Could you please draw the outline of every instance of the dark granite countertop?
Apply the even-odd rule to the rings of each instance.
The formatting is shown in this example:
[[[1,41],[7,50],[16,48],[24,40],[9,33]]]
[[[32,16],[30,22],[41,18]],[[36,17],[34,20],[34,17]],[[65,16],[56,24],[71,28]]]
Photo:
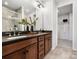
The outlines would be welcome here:
[[[47,35],[49,33],[39,33],[35,34],[25,34],[20,36],[25,36],[23,37],[11,39],[7,39],[11,37],[6,36],[3,36],[2,39],[2,44],[3,46],[9,44],[14,43],[18,41],[20,41],[27,40],[27,39],[39,36],[43,35]]]

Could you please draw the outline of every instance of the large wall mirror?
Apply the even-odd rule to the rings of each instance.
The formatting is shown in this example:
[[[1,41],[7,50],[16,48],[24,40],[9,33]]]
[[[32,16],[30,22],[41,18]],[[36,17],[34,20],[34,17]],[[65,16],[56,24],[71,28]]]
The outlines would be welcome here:
[[[32,3],[33,3],[33,0],[2,0],[2,31],[4,32],[9,31],[13,31],[15,26],[16,27],[18,28],[15,30],[19,31],[23,31],[22,28],[19,27],[21,27],[18,22],[22,20],[20,19],[26,18],[30,17],[28,16],[36,12],[36,9]]]
[[[33,28],[35,29],[36,27],[36,30],[40,30],[42,28],[43,30],[44,26],[43,28],[44,24],[43,19],[44,19],[43,14],[43,10],[45,7],[45,5],[43,4],[45,4],[47,0],[2,0],[2,32],[10,31],[14,31],[16,26],[16,31],[22,31],[26,30],[22,27],[25,27],[21,24],[19,22],[23,21],[23,24],[25,24],[23,19],[27,19],[27,22],[30,23],[32,23],[30,24],[35,26]],[[33,21],[30,21],[31,20]],[[39,21],[36,21],[37,20]]]

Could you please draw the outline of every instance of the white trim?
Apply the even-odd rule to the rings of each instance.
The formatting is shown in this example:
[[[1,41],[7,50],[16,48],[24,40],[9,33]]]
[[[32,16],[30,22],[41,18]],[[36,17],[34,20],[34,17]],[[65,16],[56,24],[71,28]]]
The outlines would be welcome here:
[[[73,49],[73,51],[77,51],[77,49]]]
[[[56,46],[54,47],[52,47],[51,50],[54,50],[58,47]]]
[[[75,50],[76,50],[74,47],[74,2],[73,4],[73,15],[72,13],[73,17],[73,22],[72,27],[73,25],[73,37],[72,40],[73,38],[72,45],[72,49]]]
[[[57,8],[65,6],[71,4],[73,4],[73,2],[67,2],[69,3],[65,3],[61,5],[56,6]]]
[[[56,14],[57,26],[57,46],[58,44],[58,8],[56,8]]]
[[[74,29],[75,25],[74,24],[76,20],[74,19],[75,15],[75,0],[73,3],[73,50],[78,50],[76,48],[78,47],[75,47],[75,43],[76,45],[75,40],[75,30],[74,32],[75,27]]]

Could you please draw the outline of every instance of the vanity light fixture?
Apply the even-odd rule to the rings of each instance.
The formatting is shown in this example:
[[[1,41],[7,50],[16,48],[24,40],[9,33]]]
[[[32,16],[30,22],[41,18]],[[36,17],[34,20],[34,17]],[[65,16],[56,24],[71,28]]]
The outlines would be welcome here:
[[[33,2],[33,5],[37,8],[44,8],[45,7],[43,3],[41,1],[37,0]]]
[[[39,1],[35,1],[39,4],[36,6],[40,8],[43,7],[44,9],[44,5]]]
[[[6,5],[8,5],[8,2],[6,1],[3,3]]]

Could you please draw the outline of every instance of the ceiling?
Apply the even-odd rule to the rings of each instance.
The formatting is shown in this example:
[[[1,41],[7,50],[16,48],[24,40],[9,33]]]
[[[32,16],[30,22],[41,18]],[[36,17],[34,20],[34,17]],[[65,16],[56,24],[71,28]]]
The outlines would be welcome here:
[[[36,11],[36,9],[34,5],[33,4],[34,1],[38,1],[36,0],[2,0],[2,5],[10,9],[15,10],[19,9],[21,6],[24,6],[25,12],[26,10],[25,14],[29,14],[35,11]],[[44,3],[49,0],[38,0],[41,1],[43,3]],[[5,5],[5,2],[8,2],[8,5]]]
[[[69,14],[67,13],[72,13],[72,5],[70,4],[71,5],[64,6],[59,8],[58,11],[58,15]]]
[[[37,9],[33,6],[33,2],[32,4],[33,0],[2,0],[2,5],[5,6],[10,9],[14,10],[18,9],[22,6],[24,6],[24,8],[26,12],[24,13],[29,14],[35,11]],[[8,5],[5,5],[5,2],[8,2]]]
[[[65,1],[67,0],[56,0],[54,1],[59,2]]]

